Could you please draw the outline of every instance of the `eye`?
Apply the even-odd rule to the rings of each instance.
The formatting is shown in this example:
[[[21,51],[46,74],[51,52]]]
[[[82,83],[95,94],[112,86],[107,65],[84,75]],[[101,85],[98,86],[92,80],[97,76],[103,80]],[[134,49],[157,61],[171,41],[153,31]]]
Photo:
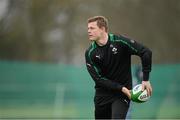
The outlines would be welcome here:
[[[88,30],[93,30],[94,28],[93,27],[89,27]]]

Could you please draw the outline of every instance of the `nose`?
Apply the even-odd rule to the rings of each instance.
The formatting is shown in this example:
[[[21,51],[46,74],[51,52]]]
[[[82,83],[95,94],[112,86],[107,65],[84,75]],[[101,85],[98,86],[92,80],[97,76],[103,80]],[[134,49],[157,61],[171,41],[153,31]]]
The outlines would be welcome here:
[[[90,33],[90,29],[88,29],[88,33]]]

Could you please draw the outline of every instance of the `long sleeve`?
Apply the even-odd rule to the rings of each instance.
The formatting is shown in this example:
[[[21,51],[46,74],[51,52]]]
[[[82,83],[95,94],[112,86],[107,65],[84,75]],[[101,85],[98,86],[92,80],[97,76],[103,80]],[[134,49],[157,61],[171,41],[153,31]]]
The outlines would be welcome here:
[[[130,53],[130,54],[134,55],[138,55],[141,59],[142,66],[143,76],[143,80],[145,81],[149,80],[149,74],[151,70],[152,58],[152,53],[150,49],[146,47],[134,40],[127,38],[123,36],[119,36],[122,38],[122,42],[126,47]]]

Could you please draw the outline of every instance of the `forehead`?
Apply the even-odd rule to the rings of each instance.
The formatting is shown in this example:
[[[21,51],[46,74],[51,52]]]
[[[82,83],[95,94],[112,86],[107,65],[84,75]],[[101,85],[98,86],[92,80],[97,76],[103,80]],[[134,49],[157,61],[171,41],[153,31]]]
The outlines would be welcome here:
[[[88,27],[92,27],[93,25],[93,27],[97,26],[97,21],[92,22],[88,23]]]

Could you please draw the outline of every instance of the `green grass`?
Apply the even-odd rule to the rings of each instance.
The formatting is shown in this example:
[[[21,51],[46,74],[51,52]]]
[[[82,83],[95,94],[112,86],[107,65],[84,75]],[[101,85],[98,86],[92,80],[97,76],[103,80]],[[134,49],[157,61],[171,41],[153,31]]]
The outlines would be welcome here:
[[[62,106],[64,107],[60,108],[55,108],[55,106],[51,105],[37,105],[23,106],[5,107],[0,107],[0,118],[47,118],[45,119],[50,118],[92,118],[93,116],[93,108],[89,107],[87,107],[91,105],[83,104],[84,103],[80,104],[71,103],[67,104]]]

